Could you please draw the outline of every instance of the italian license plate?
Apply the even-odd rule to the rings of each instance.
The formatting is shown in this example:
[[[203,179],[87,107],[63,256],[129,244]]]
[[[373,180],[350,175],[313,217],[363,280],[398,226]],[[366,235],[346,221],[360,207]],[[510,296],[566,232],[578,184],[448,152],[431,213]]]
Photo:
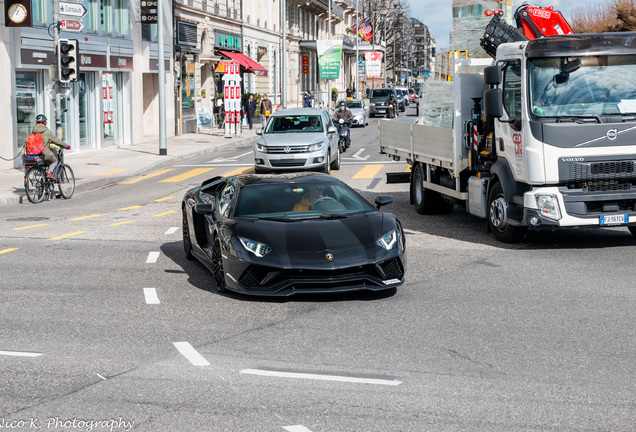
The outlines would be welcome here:
[[[281,159],[294,159],[294,156],[292,155],[283,155],[282,154]]]
[[[601,215],[600,218],[600,225],[617,225],[626,224],[629,222],[629,218],[627,214],[623,214],[621,215]]]

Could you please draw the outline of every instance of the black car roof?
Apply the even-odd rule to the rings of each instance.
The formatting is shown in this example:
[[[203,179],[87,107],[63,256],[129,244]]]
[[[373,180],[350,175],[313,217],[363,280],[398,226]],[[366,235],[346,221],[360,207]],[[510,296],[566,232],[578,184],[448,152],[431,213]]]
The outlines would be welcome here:
[[[339,181],[328,174],[308,172],[299,172],[297,173],[275,174],[245,174],[236,176],[236,181],[241,185],[245,185],[255,183],[274,184],[279,183],[292,183],[301,178],[303,181],[312,182],[328,182]]]

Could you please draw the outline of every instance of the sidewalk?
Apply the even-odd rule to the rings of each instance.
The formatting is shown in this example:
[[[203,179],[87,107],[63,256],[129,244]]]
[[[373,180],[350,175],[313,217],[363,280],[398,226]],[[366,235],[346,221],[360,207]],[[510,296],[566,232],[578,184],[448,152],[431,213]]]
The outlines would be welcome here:
[[[219,134],[219,129],[209,133],[189,134],[167,138],[167,155],[159,155],[159,138],[145,140],[141,144],[106,147],[102,149],[77,152],[69,151],[65,152],[65,162],[73,169],[76,180],[76,193],[79,193],[130,178],[188,158],[213,152],[240,147],[247,148],[252,147],[258,138],[255,132],[258,127],[256,124],[252,130],[244,129],[241,135],[229,139]],[[24,190],[24,168],[0,170],[0,205],[23,203],[29,203]]]

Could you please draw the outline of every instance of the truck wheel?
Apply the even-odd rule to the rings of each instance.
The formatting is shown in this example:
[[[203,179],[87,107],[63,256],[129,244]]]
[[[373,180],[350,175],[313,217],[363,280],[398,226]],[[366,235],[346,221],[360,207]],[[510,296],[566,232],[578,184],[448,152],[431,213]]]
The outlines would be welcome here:
[[[514,226],[509,224],[507,220],[507,210],[508,204],[505,200],[503,190],[501,183],[497,182],[492,187],[489,194],[488,203],[488,224],[494,235],[497,240],[504,243],[517,243],[523,240],[527,231],[527,227]]]
[[[420,214],[427,215],[436,213],[436,207],[439,202],[439,198],[435,192],[428,189],[424,188],[423,183],[424,178],[423,165],[421,164],[416,164],[413,173],[413,190],[412,188],[413,199],[416,211]]]

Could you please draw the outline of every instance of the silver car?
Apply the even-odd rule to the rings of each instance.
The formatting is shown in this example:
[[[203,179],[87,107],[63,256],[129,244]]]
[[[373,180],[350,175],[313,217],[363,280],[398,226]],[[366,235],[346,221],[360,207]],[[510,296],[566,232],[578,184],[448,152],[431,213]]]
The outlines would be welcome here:
[[[364,126],[368,125],[369,119],[369,110],[363,99],[356,99],[346,100],[342,99],[344,100],[339,100],[336,104],[336,110],[338,106],[339,108],[341,102],[345,102],[347,108],[351,111],[353,116],[352,125]]]
[[[327,111],[321,108],[295,108],[276,111],[269,119],[264,129],[259,129],[255,132],[261,136],[256,143],[254,151],[255,163],[255,173],[300,171],[311,170],[317,170],[328,173],[332,170],[340,170],[340,153],[338,147],[338,133]]]

